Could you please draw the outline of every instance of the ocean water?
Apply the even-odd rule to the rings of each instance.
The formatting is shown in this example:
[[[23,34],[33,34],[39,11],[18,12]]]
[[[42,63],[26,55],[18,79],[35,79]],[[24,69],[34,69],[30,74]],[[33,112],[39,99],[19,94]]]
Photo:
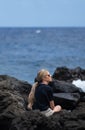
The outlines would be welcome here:
[[[55,27],[57,28],[0,28],[0,74],[5,74],[18,78],[18,79],[28,81],[29,83],[33,83],[34,81],[34,79],[37,73],[40,69],[44,68],[49,70],[51,74],[53,74],[56,68],[59,67],[65,66],[70,68],[74,68],[80,66],[80,67],[85,69],[85,28],[59,28]]]

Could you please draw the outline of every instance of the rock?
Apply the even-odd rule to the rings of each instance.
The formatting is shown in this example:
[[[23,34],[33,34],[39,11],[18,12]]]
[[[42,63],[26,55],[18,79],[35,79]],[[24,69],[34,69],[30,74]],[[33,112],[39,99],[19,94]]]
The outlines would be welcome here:
[[[83,101],[85,101],[84,98],[85,100],[84,96],[85,94],[82,89],[77,87],[71,83],[69,82],[62,81],[56,80],[54,79],[49,85],[52,87],[54,95],[55,104],[57,105],[61,105],[62,107],[62,108],[66,109],[70,109],[70,110],[75,108],[80,100]]]
[[[57,127],[57,130],[61,130],[61,126],[59,122],[56,121],[58,120],[53,121],[49,118],[46,117],[39,112],[35,111],[29,111],[31,112],[27,112],[21,115],[14,120],[13,121],[11,125],[10,130],[56,130]]]
[[[80,100],[80,95],[77,93],[55,93],[53,94],[54,98],[54,101],[56,105],[61,105],[63,109],[72,110],[76,107]]]
[[[64,81],[68,81],[72,79],[72,76],[68,68],[66,67],[60,67],[56,68],[56,69],[53,75],[53,78],[59,80]]]
[[[21,114],[20,116],[13,120],[12,124],[11,125],[10,130],[29,130],[27,129],[32,130],[84,130],[85,128],[85,102],[81,102],[83,103],[79,103],[77,107],[77,108],[72,111],[62,110],[61,112],[55,113],[51,116],[50,117],[46,117],[39,112],[35,111],[32,111]]]
[[[80,101],[75,108],[70,111],[66,110],[67,109],[60,111],[62,112],[55,113],[51,116],[50,117],[46,117],[39,112],[41,111],[36,111],[30,110],[30,111],[26,109],[27,98],[29,93],[31,89],[31,85],[28,83],[6,75],[0,75],[0,129],[3,130],[40,130],[77,130],[84,130],[85,128],[85,102],[82,102]],[[75,93],[79,92],[78,95],[80,92],[81,91],[74,89],[72,90],[68,89],[66,93],[68,94],[69,90],[72,92],[74,90]],[[75,99],[76,101],[76,98]]]
[[[25,81],[22,81],[10,76],[6,75],[0,75],[0,88],[3,90],[8,90],[12,92],[14,91],[21,95],[23,98],[25,103],[23,104],[27,104],[27,98],[32,86],[32,85]]]
[[[82,94],[83,93],[82,89],[77,87],[71,83],[70,83],[63,81],[55,80],[55,78],[52,82],[51,81],[49,85],[52,87],[54,93],[64,92],[69,93],[78,93]]]
[[[81,80],[85,80],[85,69],[79,68],[81,67],[77,67],[74,69],[70,69],[66,67],[58,67],[57,69],[56,67],[55,73],[54,71],[53,78],[54,78],[58,80],[64,81],[71,82],[74,80],[81,79]]]
[[[31,86],[30,84],[26,84],[28,83],[23,81],[18,80],[15,78],[5,75],[0,75],[0,129],[7,129],[5,130],[9,129],[11,123],[13,119],[14,119],[18,116],[25,112],[26,110],[26,105],[28,93],[30,92]]]
[[[76,93],[78,92],[80,95],[80,99],[81,101],[85,101],[85,92],[83,86],[85,85],[80,86],[80,88],[76,85],[73,86],[73,81],[77,80],[81,80],[83,83],[85,79],[85,69],[79,68],[81,67],[77,67],[74,69],[70,69],[66,67],[59,67],[57,68],[56,69],[53,75],[53,78],[57,80],[58,81],[54,81],[52,86],[54,86],[53,89],[53,91],[57,93],[58,92],[66,92],[67,93],[68,92],[73,93],[77,92]]]
[[[56,120],[61,124],[62,128],[62,130],[85,130],[85,102],[80,102],[76,108],[77,109],[71,110],[73,111],[69,111],[63,110],[63,111],[59,113],[55,113],[54,115],[50,117],[51,119],[51,120],[55,121]]]

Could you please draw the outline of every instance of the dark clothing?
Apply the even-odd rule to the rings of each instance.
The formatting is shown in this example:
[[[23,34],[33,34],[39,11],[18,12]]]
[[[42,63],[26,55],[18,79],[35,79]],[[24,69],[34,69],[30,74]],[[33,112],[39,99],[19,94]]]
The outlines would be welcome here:
[[[35,94],[35,106],[34,104],[35,108],[35,109],[39,109],[40,111],[44,111],[48,109],[49,107],[50,109],[50,103],[49,102],[53,100],[53,95],[52,88],[48,85],[42,84],[38,84],[40,85],[36,87]]]

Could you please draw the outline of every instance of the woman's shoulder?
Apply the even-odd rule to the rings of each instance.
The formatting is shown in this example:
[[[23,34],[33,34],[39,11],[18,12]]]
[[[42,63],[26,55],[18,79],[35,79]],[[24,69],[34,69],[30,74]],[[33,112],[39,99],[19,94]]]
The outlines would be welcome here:
[[[45,84],[41,83],[43,84],[39,84],[39,86],[44,87],[51,87],[49,85]]]
[[[44,83],[43,88],[44,86],[45,90],[51,90],[51,87],[49,85],[45,85]]]

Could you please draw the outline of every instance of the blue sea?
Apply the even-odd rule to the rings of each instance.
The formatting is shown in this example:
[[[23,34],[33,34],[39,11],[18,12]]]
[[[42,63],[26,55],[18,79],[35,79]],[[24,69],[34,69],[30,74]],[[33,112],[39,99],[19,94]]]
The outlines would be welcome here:
[[[44,68],[50,71],[51,74],[53,74],[56,68],[59,67],[65,66],[70,68],[74,68],[79,66],[84,69],[85,69],[85,28],[81,28],[67,27],[44,28],[36,27],[37,28],[31,27],[33,28],[0,28],[0,74],[4,74],[12,76],[17,78],[21,80],[28,81],[26,82],[33,83],[34,81],[34,79],[37,73],[40,69]]]

